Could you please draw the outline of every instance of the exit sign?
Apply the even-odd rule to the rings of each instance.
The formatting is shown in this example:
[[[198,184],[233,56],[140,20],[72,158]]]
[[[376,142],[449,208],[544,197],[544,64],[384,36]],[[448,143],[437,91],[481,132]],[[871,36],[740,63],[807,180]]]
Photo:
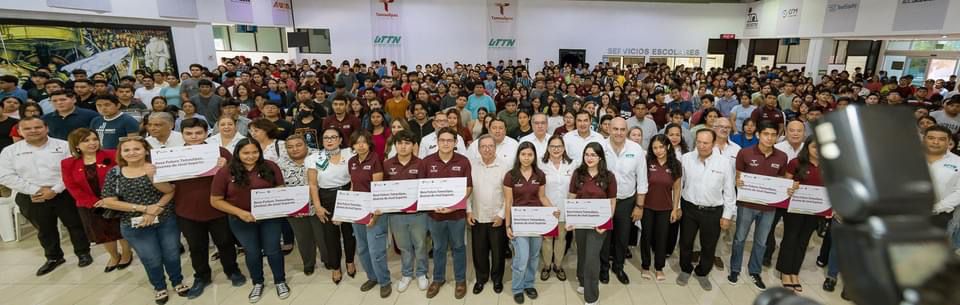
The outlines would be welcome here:
[[[721,34],[720,37],[722,39],[736,39],[736,38],[735,34]]]

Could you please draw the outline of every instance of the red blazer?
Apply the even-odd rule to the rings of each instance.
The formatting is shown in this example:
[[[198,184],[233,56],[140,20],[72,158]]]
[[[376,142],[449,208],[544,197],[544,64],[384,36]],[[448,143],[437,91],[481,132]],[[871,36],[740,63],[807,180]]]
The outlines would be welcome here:
[[[87,180],[84,171],[84,163],[82,158],[71,157],[61,161],[61,172],[66,189],[75,200],[78,207],[87,208],[93,208],[95,203],[102,198],[97,197]],[[116,165],[115,150],[102,150],[98,152],[96,157],[97,171],[100,186],[103,186],[106,174],[111,169]]]

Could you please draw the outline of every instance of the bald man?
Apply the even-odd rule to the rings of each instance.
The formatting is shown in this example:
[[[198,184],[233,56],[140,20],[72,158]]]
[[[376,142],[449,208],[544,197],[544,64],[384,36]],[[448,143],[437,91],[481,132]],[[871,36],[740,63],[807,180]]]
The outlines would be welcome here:
[[[614,228],[612,232],[606,236],[601,251],[601,268],[600,281],[604,283],[609,282],[610,261],[606,259],[612,251],[613,255],[612,269],[618,280],[623,284],[629,284],[629,278],[623,270],[629,237],[633,222],[637,221],[642,218],[644,199],[648,187],[646,163],[644,150],[639,144],[632,141],[627,141],[628,126],[625,119],[618,117],[610,121],[610,137],[602,142],[604,150],[607,169],[615,173],[617,186],[617,202],[613,215]]]

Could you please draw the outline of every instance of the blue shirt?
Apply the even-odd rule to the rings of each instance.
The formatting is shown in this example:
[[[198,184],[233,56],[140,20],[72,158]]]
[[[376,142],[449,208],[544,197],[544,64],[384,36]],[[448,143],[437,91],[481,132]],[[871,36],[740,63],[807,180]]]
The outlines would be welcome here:
[[[751,117],[753,112],[757,107],[755,105],[751,105],[745,108],[741,105],[737,105],[731,109],[731,113],[734,113],[736,115],[736,119],[734,128],[736,132],[740,133],[743,132],[743,122],[747,119]]]
[[[180,108],[182,107],[181,100],[181,86],[179,85],[176,87],[166,87],[161,89],[159,95],[165,97],[168,105],[173,106]]]
[[[694,113],[693,103],[690,101],[674,100],[666,105],[668,111],[679,110],[684,113]]]
[[[0,90],[0,100],[1,100],[9,96],[13,96],[19,98],[21,103],[25,103],[28,99],[28,95],[27,91],[20,88],[16,88],[11,92],[7,92]]]
[[[720,112],[723,117],[728,117],[730,112],[735,106],[739,105],[739,101],[736,96],[728,98],[718,98],[716,102],[716,107]]]
[[[42,119],[48,124],[49,136],[57,139],[66,140],[70,132],[76,129],[89,127],[93,119],[100,116],[97,112],[79,107],[75,107],[74,111],[66,116],[62,116],[56,111],[44,115]]]
[[[759,139],[756,134],[752,139],[746,139],[745,133],[738,133],[730,137],[730,140],[741,147],[741,149],[745,149],[757,145],[759,141]]]
[[[478,108],[483,107],[491,114],[496,113],[496,106],[492,98],[488,95],[476,96],[475,94],[471,94],[468,98],[467,104],[465,109],[471,112],[472,119],[476,120],[478,116]]]
[[[131,116],[123,112],[119,116],[108,120],[101,116],[94,118],[91,122],[89,127],[97,133],[101,141],[101,146],[106,149],[115,149],[119,143],[119,138],[124,137],[130,134],[136,134],[139,130],[139,122]]]

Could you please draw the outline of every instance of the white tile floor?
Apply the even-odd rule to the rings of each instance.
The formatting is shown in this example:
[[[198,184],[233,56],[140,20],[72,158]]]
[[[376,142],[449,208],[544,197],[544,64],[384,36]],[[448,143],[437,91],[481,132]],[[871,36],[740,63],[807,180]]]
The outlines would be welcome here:
[[[108,257],[99,246],[94,248],[95,264],[82,269],[76,267],[76,256],[68,255],[66,264],[46,276],[38,277],[34,273],[42,262],[42,251],[34,235],[28,235],[21,242],[0,243],[0,304],[22,305],[33,304],[87,304],[94,305],[117,304],[153,304],[153,294],[139,260],[126,270],[102,273]],[[293,294],[286,300],[279,300],[272,285],[268,285],[263,298],[258,304],[324,304],[339,305],[394,304],[401,305],[414,304],[503,305],[514,304],[507,280],[505,293],[496,295],[489,284],[481,295],[468,294],[463,300],[453,298],[452,266],[448,266],[448,283],[434,299],[428,300],[414,283],[405,293],[394,292],[389,298],[381,299],[377,288],[363,294],[358,288],[365,278],[362,269],[354,279],[346,277],[340,285],[333,285],[328,271],[320,270],[310,277],[303,274],[297,251],[286,257],[287,275]],[[678,270],[676,255],[668,261],[667,273],[668,281],[661,283],[640,279],[638,254],[626,268],[631,280],[630,285],[621,285],[613,276],[610,284],[601,286],[601,304],[686,305],[690,304],[711,305],[750,305],[759,292],[742,277],[740,285],[732,286],[725,281],[726,270],[712,272],[713,291],[703,291],[693,279],[687,287],[677,286],[674,281]],[[209,287],[201,298],[190,301],[172,294],[169,304],[246,304],[250,286],[235,288],[225,279],[218,262],[212,262],[215,285]],[[526,304],[583,304],[583,298],[575,292],[575,257],[568,256],[565,263],[567,274],[573,281],[560,282],[554,277],[545,282],[536,281],[540,296],[537,300],[527,300]],[[849,304],[839,297],[840,286],[834,293],[824,292],[820,287],[824,277],[823,270],[813,263],[821,240],[814,236],[800,277],[805,288],[803,294],[824,304]],[[390,268],[395,282],[399,277],[399,255],[389,252]],[[765,268],[763,276],[769,287],[780,284],[773,268]],[[192,271],[187,255],[182,258],[183,272],[189,285],[192,281]],[[729,241],[722,241],[721,256],[729,266]],[[473,267],[468,269],[468,290],[473,284]],[[64,240],[64,252],[71,253],[69,241]],[[509,259],[505,279],[510,280]],[[240,267],[245,269],[241,256]]]

